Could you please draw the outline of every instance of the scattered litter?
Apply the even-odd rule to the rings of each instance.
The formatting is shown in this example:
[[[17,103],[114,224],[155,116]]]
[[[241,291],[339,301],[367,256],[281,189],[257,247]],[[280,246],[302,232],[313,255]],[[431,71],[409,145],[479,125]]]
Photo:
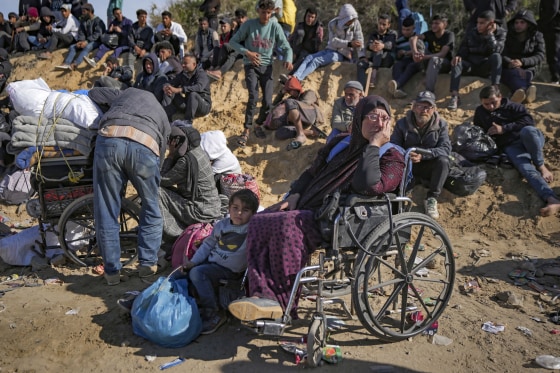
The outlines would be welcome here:
[[[157,356],[155,355],[145,355],[145,360],[149,362],[152,362],[156,360]]]
[[[547,322],[537,317],[531,317],[531,321],[532,320],[538,323],[544,323]]]
[[[424,330],[422,334],[431,336],[436,334],[438,331],[439,326],[439,322],[436,320],[425,330]]]
[[[52,258],[50,261],[51,265],[58,267],[64,266],[65,263],[66,265],[66,257],[64,254],[60,254],[52,257]]]
[[[6,307],[3,302],[0,302],[0,313],[5,311]]]
[[[160,365],[159,368],[160,370],[164,370],[180,364],[186,361],[186,359],[184,358],[178,358],[170,362]]]
[[[514,292],[510,291],[504,291],[506,292],[501,292],[496,295],[496,297],[500,300],[504,302],[508,305],[514,307],[523,307],[523,304],[524,298],[521,296],[516,295]]]
[[[336,364],[342,360],[342,355],[341,351],[340,346],[336,345],[328,345],[322,348],[322,360],[326,361],[327,363]]]
[[[519,326],[515,328],[523,333],[523,334],[529,337],[531,337],[533,333],[532,332],[530,329],[523,326]]]
[[[480,282],[476,279],[474,278],[470,280],[465,282],[464,284],[460,286],[460,290],[466,293],[475,293],[480,291],[481,289]]]
[[[551,355],[541,355],[537,357],[536,356],[535,362],[540,366],[544,368],[552,370],[556,369],[560,369],[560,359],[559,357],[555,357]]]
[[[453,340],[450,338],[437,334],[433,335],[431,335],[428,340],[429,340],[429,342],[435,345],[446,346],[447,346],[453,343]]]
[[[497,334],[500,332],[503,332],[505,329],[505,325],[499,324],[494,324],[494,323],[490,321],[483,323],[482,330],[483,330],[490,333]]]
[[[65,314],[68,315],[77,315],[79,312],[79,308],[75,309],[72,309],[66,312]]]
[[[280,342],[280,345],[282,349],[289,353],[294,355],[295,360],[295,364],[298,364],[302,362],[307,356],[307,352],[305,349],[298,347],[296,343],[292,342]]]
[[[99,275],[103,275],[104,273],[104,267],[103,263],[92,268],[92,272],[95,274]]]
[[[551,322],[555,324],[560,325],[560,310],[558,311],[556,311],[549,314],[550,320]]]
[[[520,269],[516,269],[512,271],[508,274],[509,277],[513,279],[525,277],[525,275],[528,273],[525,271]]]
[[[550,332],[550,334],[551,334],[555,335],[560,334],[560,330],[556,329],[552,329]]]
[[[61,279],[54,277],[56,278],[53,278],[45,279],[44,282],[45,285],[63,285],[64,283]]]
[[[543,293],[546,294],[547,292],[547,290],[541,285],[534,281],[529,281],[527,284],[528,286],[539,293]]]

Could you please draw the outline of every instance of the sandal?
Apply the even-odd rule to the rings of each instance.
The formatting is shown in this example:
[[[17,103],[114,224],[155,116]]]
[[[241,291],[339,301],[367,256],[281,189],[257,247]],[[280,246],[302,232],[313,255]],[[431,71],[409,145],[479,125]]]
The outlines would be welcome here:
[[[303,143],[297,140],[293,140],[295,141],[292,141],[288,144],[286,149],[289,151],[291,150],[295,150],[300,148],[303,144]]]
[[[239,136],[237,140],[237,145],[240,147],[245,147],[247,144],[248,139],[248,135],[247,134],[243,134]]]
[[[260,139],[262,139],[266,138],[266,134],[260,125],[256,125],[254,130],[255,136]]]

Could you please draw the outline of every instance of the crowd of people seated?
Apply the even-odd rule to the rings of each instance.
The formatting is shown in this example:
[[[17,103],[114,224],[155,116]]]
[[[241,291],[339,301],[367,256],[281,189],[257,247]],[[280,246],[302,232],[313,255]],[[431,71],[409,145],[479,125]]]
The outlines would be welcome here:
[[[472,11],[465,34],[459,46],[444,14],[432,15],[429,30],[420,32],[412,15],[404,16],[393,29],[390,14],[380,12],[369,38],[365,39],[357,10],[350,4],[344,4],[327,26],[326,48],[322,49],[324,31],[317,8],[307,8],[301,23],[282,15],[282,1],[257,0],[256,18],[248,19],[246,10],[236,9],[235,18],[219,17],[220,2],[206,0],[203,5],[193,51],[185,51],[187,35],[168,10],[162,13],[162,22],[153,29],[147,23],[147,12],[139,8],[134,24],[117,6],[111,9],[112,18],[107,26],[88,2],[80,5],[80,21],[75,17],[73,5],[64,2],[57,8],[28,6],[8,15],[8,22],[0,12],[0,90],[8,80],[11,69],[9,54],[37,50],[39,59],[52,60],[55,49],[68,48],[63,64],[52,67],[70,72],[88,65],[93,68],[110,52],[105,69],[88,94],[103,110],[95,154],[95,215],[108,285],[120,283],[119,249],[115,229],[123,182],[131,181],[143,200],[139,229],[139,276],[148,277],[157,273],[157,250],[163,242],[172,243],[189,224],[214,221],[219,229],[206,247],[184,266],[200,295],[205,333],[213,333],[224,321],[215,300],[207,294],[215,283],[213,275],[229,277],[247,268],[249,297],[231,303],[228,310],[239,319],[277,318],[287,311],[296,316],[295,309],[285,310],[295,275],[321,241],[314,215],[324,197],[336,190],[378,196],[398,189],[405,168],[404,151],[417,146],[428,152],[411,154],[412,175],[428,189],[422,209],[433,219],[439,219],[438,200],[450,168],[451,145],[447,121],[438,110],[435,89],[438,74],[451,73],[448,110],[458,109],[461,76],[475,75],[490,79],[490,85],[480,92],[481,106],[476,109],[474,124],[486,130],[546,205],[540,211],[544,217],[560,212],[560,199],[549,186],[554,176],[545,166],[543,154],[544,138],[523,103],[532,103],[538,95],[533,81],[546,57],[553,82],[558,82],[558,38],[543,37],[542,29],[560,33],[551,23],[560,24],[560,9],[551,9],[548,1],[541,1],[539,23],[531,10],[517,8],[516,1],[465,1],[466,9]],[[251,129],[257,138],[266,138],[266,129],[277,131],[276,137],[290,140],[287,150],[297,150],[311,138],[327,137],[317,126],[325,118],[318,107],[319,93],[303,89],[302,81],[318,68],[335,62],[354,63],[356,75],[343,80],[343,96],[332,103],[331,123],[332,131],[310,167],[292,185],[286,198],[258,215],[254,195],[236,195],[227,202],[231,218],[222,219],[223,205],[216,182],[214,162],[202,146],[203,138],[194,125],[194,120],[212,113],[211,82],[221,80],[237,59],[242,59],[248,96],[242,133],[237,140],[238,147],[247,145]],[[402,118],[394,118],[389,102],[375,92],[380,68],[393,69],[387,92],[395,99],[406,98],[405,84],[417,73],[426,74],[425,89],[415,93],[411,108]],[[273,101],[273,58],[284,61],[280,94]],[[222,239],[230,240],[243,252],[228,259]],[[501,82],[510,90],[510,97],[504,97],[498,87]],[[241,172],[238,161],[233,163],[232,172]],[[141,61],[139,71],[133,76],[136,59]],[[262,99],[258,114],[259,86]],[[238,260],[246,252],[246,263]]]

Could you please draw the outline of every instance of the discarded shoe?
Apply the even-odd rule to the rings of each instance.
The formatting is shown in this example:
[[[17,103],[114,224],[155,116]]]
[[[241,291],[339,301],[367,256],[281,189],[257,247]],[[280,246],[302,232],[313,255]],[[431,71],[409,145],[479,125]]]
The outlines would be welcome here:
[[[71,69],[70,65],[66,64],[62,64],[64,65],[59,65],[55,66],[56,69],[65,70],[69,70]]]
[[[208,71],[207,73],[208,77],[212,79],[213,80],[217,81],[221,80],[222,76],[220,69],[215,71]]]
[[[252,321],[262,319],[277,319],[283,316],[283,311],[280,305],[277,301],[264,298],[243,298],[229,303],[228,309],[231,314],[238,319],[244,321]]]

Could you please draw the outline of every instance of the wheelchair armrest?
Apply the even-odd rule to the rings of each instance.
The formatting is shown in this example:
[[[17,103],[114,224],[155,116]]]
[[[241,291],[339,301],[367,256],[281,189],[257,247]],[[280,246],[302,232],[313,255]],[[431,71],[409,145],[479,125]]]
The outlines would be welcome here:
[[[371,196],[356,194],[349,194],[342,205],[346,207],[351,207],[358,203],[370,203],[374,204],[387,203],[387,198],[384,196]],[[398,195],[391,193],[387,193],[386,195],[391,200],[395,199]]]

